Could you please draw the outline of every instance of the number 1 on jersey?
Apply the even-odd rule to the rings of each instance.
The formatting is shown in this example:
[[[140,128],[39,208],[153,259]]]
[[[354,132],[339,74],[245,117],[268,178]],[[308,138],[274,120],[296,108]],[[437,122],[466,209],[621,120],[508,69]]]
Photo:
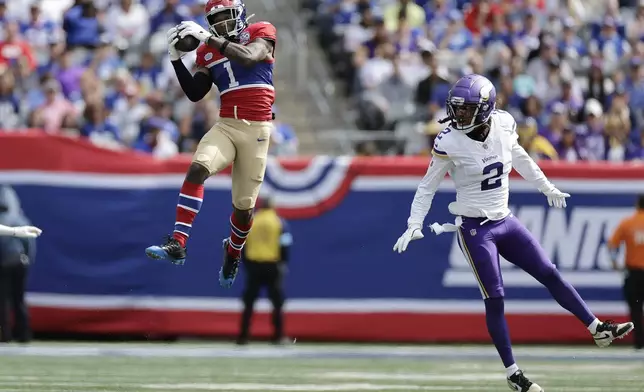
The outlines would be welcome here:
[[[226,61],[223,65],[227,72],[229,77],[230,82],[229,84],[229,88],[231,88],[239,86],[239,83],[235,78],[230,61]]]

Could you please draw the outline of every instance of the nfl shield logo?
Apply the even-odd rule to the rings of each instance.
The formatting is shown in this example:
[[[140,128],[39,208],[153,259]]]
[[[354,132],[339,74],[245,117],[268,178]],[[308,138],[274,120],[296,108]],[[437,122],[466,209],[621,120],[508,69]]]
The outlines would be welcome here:
[[[239,37],[240,44],[244,45],[248,43],[250,39],[250,33],[246,31],[245,31],[241,33]]]
[[[487,144],[483,144],[482,147],[487,150],[488,149],[488,145]]]
[[[471,236],[475,236],[477,233],[476,229],[471,229],[470,232]]]

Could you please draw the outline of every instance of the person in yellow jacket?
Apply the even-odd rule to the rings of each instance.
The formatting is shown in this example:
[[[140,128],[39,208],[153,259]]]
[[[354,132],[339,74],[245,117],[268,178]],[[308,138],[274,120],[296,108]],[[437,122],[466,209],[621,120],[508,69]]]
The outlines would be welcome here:
[[[558,160],[559,158],[556,148],[552,144],[547,138],[538,134],[536,119],[531,118],[527,118],[517,126],[517,132],[519,136],[519,141],[522,146],[534,160]]]
[[[244,310],[242,316],[240,332],[236,343],[241,345],[248,344],[250,327],[255,303],[262,287],[266,287],[268,296],[273,306],[272,320],[274,328],[272,343],[279,344],[285,342],[283,316],[283,308],[285,300],[283,281],[293,239],[286,221],[280,217],[275,209],[273,200],[269,196],[261,199],[254,216],[254,222],[253,227],[248,235],[242,256],[243,263],[245,270],[246,282],[243,296]]]

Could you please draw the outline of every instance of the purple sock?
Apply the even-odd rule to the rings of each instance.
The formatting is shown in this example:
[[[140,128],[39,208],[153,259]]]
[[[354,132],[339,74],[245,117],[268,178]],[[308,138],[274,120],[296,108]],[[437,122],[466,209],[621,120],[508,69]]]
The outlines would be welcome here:
[[[541,279],[537,278],[549,291],[554,299],[565,309],[574,315],[588,327],[596,318],[574,288],[566,281],[562,278],[558,270],[554,269],[554,272]]]
[[[504,313],[504,301],[502,297],[485,299],[486,320],[488,331],[505,367],[507,368],[514,364],[515,364],[507,324]]]

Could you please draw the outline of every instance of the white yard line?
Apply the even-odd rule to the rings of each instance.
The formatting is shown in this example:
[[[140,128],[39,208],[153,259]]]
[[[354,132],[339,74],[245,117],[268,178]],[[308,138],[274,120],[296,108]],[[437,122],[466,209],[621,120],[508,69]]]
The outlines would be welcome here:
[[[444,360],[499,360],[493,346],[468,347],[425,346],[421,347],[343,346],[293,346],[281,348],[258,346],[243,348],[237,348],[225,345],[205,344],[200,346],[191,346],[179,344],[138,346],[124,345],[101,345],[97,346],[81,345],[38,345],[23,347],[9,346],[0,348],[0,356],[17,355],[22,356],[75,357],[126,357],[143,358],[147,357],[168,358],[263,358],[322,359],[326,358],[341,359],[369,358],[392,359],[396,358],[405,359]],[[573,359],[577,361],[584,360],[616,360],[629,361],[642,359],[644,356],[625,348],[613,348],[609,350],[595,348],[519,347],[515,350],[520,358],[535,360]]]
[[[0,391],[5,392],[4,386],[10,386],[14,387],[19,386],[23,387],[28,386],[32,387],[35,386],[60,387],[67,388],[71,387],[80,388],[108,388],[131,387],[140,387],[141,383],[123,383],[111,381],[106,381],[105,383],[95,382],[91,383],[62,381],[48,381],[43,376],[42,381],[0,381]]]
[[[644,362],[628,363],[621,362],[619,363],[599,363],[595,364],[585,363],[579,364],[571,363],[567,363],[563,366],[555,364],[530,364],[528,370],[535,371],[553,373],[570,373],[571,371],[579,373],[587,373],[594,374],[598,373],[630,372],[640,370],[644,370]],[[499,372],[500,365],[492,364],[466,362],[464,363],[456,363],[446,364],[442,367],[450,371],[476,371]],[[436,367],[434,365],[431,370],[435,371]]]
[[[480,390],[480,387],[438,386],[400,385],[383,385],[366,383],[346,384],[293,384],[289,385],[285,384],[229,383],[227,384],[155,384],[143,385],[142,387],[147,389],[166,390],[195,390],[218,391],[313,391],[317,392],[352,391],[387,391],[391,390],[424,391],[469,391]]]
[[[148,384],[140,386],[145,389],[164,390],[193,390],[214,391],[300,391],[323,392],[348,391],[392,391],[396,390],[419,391],[479,391],[487,387],[475,386],[441,386],[437,385],[431,386],[409,385],[382,385],[365,383],[355,384],[329,384],[325,385],[315,384],[294,384],[290,385],[278,384],[231,383],[229,384]],[[606,387],[564,387],[565,392],[606,392]],[[642,392],[641,387],[619,387],[620,392]]]
[[[331,379],[358,380],[389,381],[456,381],[501,381],[505,380],[505,376],[500,371],[498,374],[490,373],[465,373],[443,374],[401,373],[350,372],[329,372],[319,374],[319,377]],[[531,377],[538,378],[540,375],[531,374]]]

